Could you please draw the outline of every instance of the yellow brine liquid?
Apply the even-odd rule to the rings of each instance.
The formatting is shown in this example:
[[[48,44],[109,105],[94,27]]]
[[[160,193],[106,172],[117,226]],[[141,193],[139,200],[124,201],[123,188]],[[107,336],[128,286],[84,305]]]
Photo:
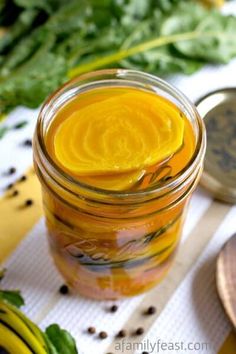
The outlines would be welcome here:
[[[158,188],[182,172],[191,159],[196,145],[195,136],[190,122],[181,110],[167,99],[155,93],[128,87],[103,87],[79,94],[68,102],[56,113],[49,126],[45,140],[47,151],[54,163],[68,175],[84,184],[109,191],[136,192],[153,187]],[[86,212],[71,207],[64,201],[45,189],[43,195],[51,248],[57,266],[69,284],[81,293],[89,297],[113,299],[118,297],[135,295],[154,286],[165,274],[173,257],[179,240],[183,219],[183,214],[186,200],[163,212],[154,212],[170,205],[178,196],[183,194],[183,190],[177,191],[174,195],[166,196],[165,201],[157,199],[146,207],[146,216],[140,216],[140,210],[130,209],[131,217],[125,220],[123,208],[117,207],[113,219],[98,218],[92,215],[90,211]],[[188,189],[187,183],[183,188]]]

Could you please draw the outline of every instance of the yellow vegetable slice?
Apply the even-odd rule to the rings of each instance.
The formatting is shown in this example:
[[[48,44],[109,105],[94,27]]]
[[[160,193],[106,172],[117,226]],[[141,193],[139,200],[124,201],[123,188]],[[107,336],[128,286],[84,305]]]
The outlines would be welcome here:
[[[184,120],[180,115],[178,109],[168,101],[160,96],[142,91],[134,90],[92,104],[77,110],[59,124],[54,137],[54,150],[56,158],[63,167],[72,172],[80,176],[88,176],[108,174],[125,173],[131,171],[140,170],[160,162],[177,151],[182,146],[184,131]]]
[[[86,176],[80,177],[80,181],[81,181],[89,185],[95,186],[95,187],[108,190],[119,191],[125,190],[131,188],[136,182],[140,180],[145,173],[145,169],[140,171],[133,171],[126,173],[110,175],[94,176]]]

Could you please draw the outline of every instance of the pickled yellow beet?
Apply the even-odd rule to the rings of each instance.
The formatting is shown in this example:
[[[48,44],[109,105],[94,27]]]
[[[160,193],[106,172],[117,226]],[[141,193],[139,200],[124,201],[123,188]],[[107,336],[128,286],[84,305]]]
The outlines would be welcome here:
[[[95,187],[110,190],[117,191],[126,190],[133,187],[133,185],[142,178],[145,174],[145,170],[137,170],[139,171],[134,171],[118,174],[109,175],[93,176],[84,176],[80,178],[81,182],[91,185]]]
[[[177,107],[164,98],[153,93],[139,90],[119,88],[114,91],[111,87],[107,92],[106,96],[87,105],[82,106],[78,105],[74,111],[58,124],[53,141],[54,152],[56,159],[63,168],[79,176],[96,176],[109,175],[124,174],[124,182],[133,180],[140,175],[141,170],[154,165],[173,155],[183,145],[185,122]],[[113,189],[122,189],[121,185]],[[134,174],[129,176],[129,171]]]

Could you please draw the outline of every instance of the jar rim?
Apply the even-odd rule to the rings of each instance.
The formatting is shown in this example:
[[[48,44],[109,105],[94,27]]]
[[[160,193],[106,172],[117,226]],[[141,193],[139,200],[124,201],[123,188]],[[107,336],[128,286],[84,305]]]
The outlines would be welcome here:
[[[204,157],[206,146],[206,133],[204,124],[195,106],[179,89],[160,78],[150,74],[140,71],[124,69],[105,69],[84,74],[70,80],[63,85],[48,97],[42,106],[38,118],[34,138],[34,150],[38,151],[39,155],[45,159],[52,172],[55,181],[62,185],[59,181],[65,181],[75,188],[79,188],[80,192],[91,193],[97,195],[100,199],[102,196],[116,199],[121,199],[129,197],[146,197],[158,194],[162,196],[180,186],[195,170]],[[198,134],[194,152],[190,160],[179,173],[170,180],[163,182],[161,186],[151,186],[145,189],[134,191],[116,191],[99,188],[82,182],[75,178],[59,167],[48,153],[44,141],[42,125],[48,110],[52,108],[54,103],[64,94],[75,85],[77,87],[84,87],[86,84],[96,82],[96,83],[111,82],[111,78],[116,81],[124,79],[132,80],[135,83],[144,82],[147,88],[152,88],[161,89],[165,92],[169,93],[170,97],[176,98],[194,119],[197,124],[198,130]],[[98,77],[107,77],[107,79],[103,79],[97,80]]]

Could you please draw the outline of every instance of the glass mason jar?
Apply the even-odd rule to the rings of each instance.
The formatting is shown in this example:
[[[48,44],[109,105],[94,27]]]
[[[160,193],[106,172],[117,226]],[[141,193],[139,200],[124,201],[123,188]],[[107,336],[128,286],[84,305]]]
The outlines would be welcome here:
[[[155,286],[166,274],[174,257],[180,238],[186,209],[189,199],[197,184],[201,174],[206,144],[204,124],[197,111],[188,99],[178,90],[159,78],[141,72],[119,69],[112,69],[99,71],[83,75],[69,82],[48,98],[40,112],[34,137],[34,161],[36,172],[42,185],[42,192],[50,250],[56,265],[70,287],[82,295],[97,299],[112,299],[139,294]],[[112,191],[100,189],[80,182],[59,168],[48,154],[45,143],[45,137],[50,123],[54,118],[56,112],[75,96],[95,88],[115,86],[140,89],[153,92],[165,97],[174,103],[189,119],[195,135],[195,150],[190,161],[177,176],[167,181],[159,187],[150,187],[144,190],[132,191]]]

